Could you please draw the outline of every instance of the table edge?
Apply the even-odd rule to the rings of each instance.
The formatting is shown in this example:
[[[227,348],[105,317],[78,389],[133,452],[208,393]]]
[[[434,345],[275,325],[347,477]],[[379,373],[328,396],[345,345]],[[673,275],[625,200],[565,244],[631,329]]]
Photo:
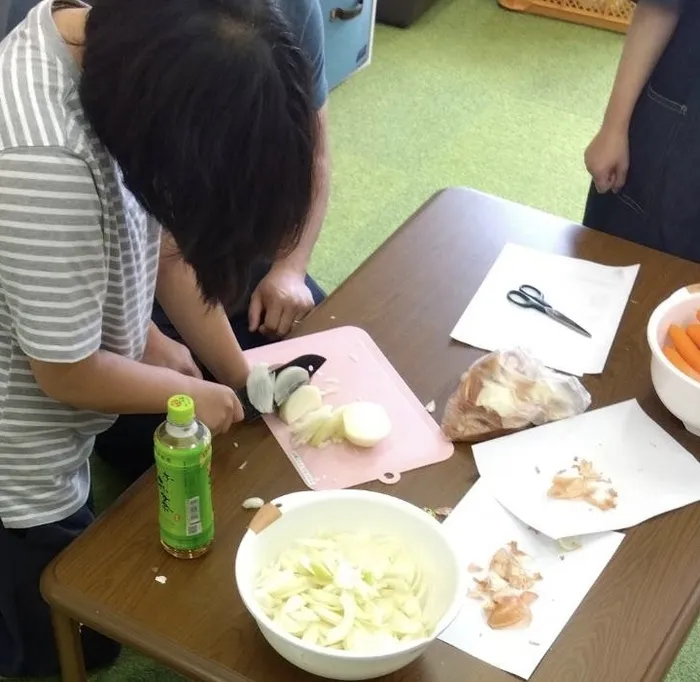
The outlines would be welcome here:
[[[50,607],[88,627],[101,633],[186,677],[204,682],[256,682],[248,677],[203,657],[179,645],[170,639],[140,626],[132,620],[116,613],[108,612],[110,619],[97,621],[93,616],[101,611],[75,589],[62,587],[57,581],[53,570],[46,570],[41,579],[41,594]],[[158,644],[155,648],[143,646],[146,641]]]
[[[666,636],[662,641],[643,677],[641,682],[657,682],[664,679],[676,659],[700,613],[700,576],[695,587],[684,607],[674,621]]]
[[[343,289],[358,276],[360,275],[365,268],[376,256],[382,252],[397,238],[407,229],[410,228],[412,223],[435,202],[443,195],[455,192],[461,192],[483,194],[479,191],[468,187],[456,186],[451,186],[436,191],[418,207],[371,253],[359,264],[337,288],[332,291],[330,295],[305,318],[300,325],[296,325],[302,329],[297,329],[294,334],[295,336],[302,335],[305,321],[312,318],[316,310],[321,309],[335,294]]]
[[[240,682],[256,682],[250,678],[226,667],[221,666],[181,647],[171,640],[158,634],[154,635],[129,619],[112,612],[108,621],[101,621],[98,625],[91,615],[100,611],[76,590],[64,587],[57,581],[52,562],[41,577],[41,593],[50,606],[76,620],[157,661],[182,675],[193,676],[203,682],[220,682],[224,679]],[[689,599],[655,652],[650,665],[639,682],[658,682],[664,679],[675,659],[700,612],[700,577]],[[143,646],[145,640],[158,642],[159,646],[157,652]],[[256,627],[254,620],[250,616],[250,626]]]

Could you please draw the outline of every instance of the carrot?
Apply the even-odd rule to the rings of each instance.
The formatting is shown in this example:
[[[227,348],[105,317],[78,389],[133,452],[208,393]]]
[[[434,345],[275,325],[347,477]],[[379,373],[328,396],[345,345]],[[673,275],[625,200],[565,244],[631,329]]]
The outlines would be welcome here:
[[[697,372],[685,361],[674,347],[669,345],[664,348],[664,353],[667,358],[675,367],[688,376],[700,382],[700,374]]]
[[[700,322],[700,310],[699,308],[696,312],[696,317],[699,322]]]
[[[685,330],[678,325],[671,325],[668,332],[675,348],[685,362],[696,372],[700,372],[700,350],[691,339]]]
[[[691,324],[685,329],[688,335],[698,348],[700,348],[700,324]]]

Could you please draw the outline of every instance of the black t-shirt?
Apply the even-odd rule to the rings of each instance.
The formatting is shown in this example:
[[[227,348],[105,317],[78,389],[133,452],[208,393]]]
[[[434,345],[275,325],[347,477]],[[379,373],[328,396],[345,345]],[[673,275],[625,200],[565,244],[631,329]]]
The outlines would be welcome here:
[[[682,104],[686,103],[693,89],[700,87],[700,0],[640,0],[640,2],[650,2],[679,9],[681,13],[677,27],[651,78],[651,85],[660,94],[669,99]]]

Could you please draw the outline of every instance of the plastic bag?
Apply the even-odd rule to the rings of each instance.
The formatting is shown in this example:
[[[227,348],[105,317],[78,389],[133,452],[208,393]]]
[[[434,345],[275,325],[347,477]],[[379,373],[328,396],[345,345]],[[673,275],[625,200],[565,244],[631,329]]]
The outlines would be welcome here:
[[[478,360],[462,375],[459,386],[448,400],[442,422],[442,430],[450,440],[458,442],[476,442],[503,435],[530,425],[537,425],[581,414],[590,406],[591,397],[578,379],[550,370],[524,350],[517,348],[513,350],[492,352]]]

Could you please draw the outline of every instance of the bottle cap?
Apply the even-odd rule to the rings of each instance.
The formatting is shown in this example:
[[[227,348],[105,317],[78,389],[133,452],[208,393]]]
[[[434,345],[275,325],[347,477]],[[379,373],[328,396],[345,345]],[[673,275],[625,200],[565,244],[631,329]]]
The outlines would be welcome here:
[[[175,426],[188,426],[195,420],[195,407],[193,399],[189,396],[185,395],[176,395],[169,398],[167,405],[167,421]]]

